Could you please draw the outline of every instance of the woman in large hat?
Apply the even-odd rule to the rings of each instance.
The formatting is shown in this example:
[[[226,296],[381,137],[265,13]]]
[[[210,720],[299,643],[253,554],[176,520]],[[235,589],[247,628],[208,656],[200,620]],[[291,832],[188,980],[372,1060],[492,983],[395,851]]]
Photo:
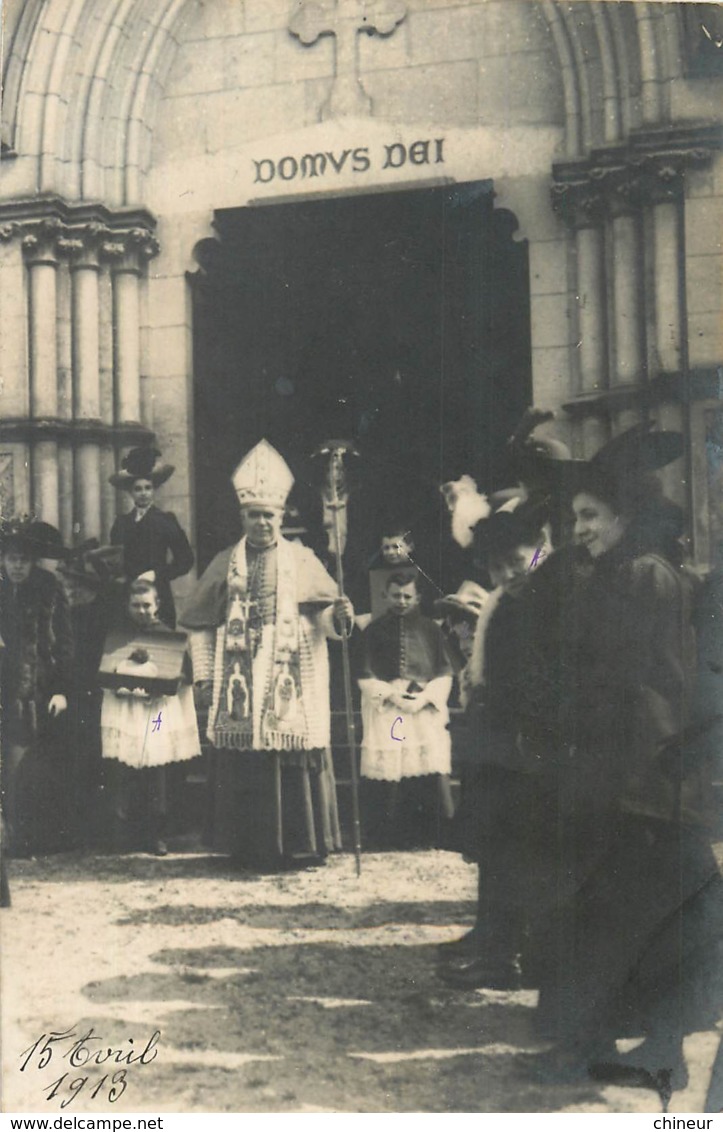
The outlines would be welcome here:
[[[695,653],[690,617],[691,587],[681,558],[682,512],[663,496],[653,470],[673,462],[682,453],[682,437],[639,426],[614,439],[590,461],[569,462],[556,470],[572,508],[575,541],[588,565],[571,577],[556,614],[565,632],[547,653],[554,678],[546,679],[546,693],[523,709],[521,750],[558,766],[560,857],[577,881],[569,898],[555,908],[537,938],[542,956],[538,1021],[541,1033],[556,1040],[555,1048],[534,1064],[543,1075],[591,1071],[598,1078],[648,1085],[665,1095],[686,1081],[681,1038],[687,1030],[707,1027],[690,1014],[703,985],[705,998],[716,997],[706,979],[717,944],[711,937],[711,913],[720,916],[722,882],[711,851],[705,818],[710,789],[704,766],[686,758],[685,741]],[[530,618],[530,627],[542,630],[529,643],[528,656],[545,669],[544,618]],[[626,1061],[617,1055],[613,1039],[641,1035],[648,1039]],[[524,684],[540,690],[539,674],[530,665]]]
[[[2,745],[3,767],[2,800],[11,855],[25,855],[46,844],[50,830],[40,828],[41,818],[31,782],[37,776],[36,757],[39,747],[48,737],[53,719],[66,712],[72,677],[73,646],[68,604],[63,588],[54,574],[38,566],[38,559],[59,559],[64,553],[61,535],[54,527],[25,515],[4,521],[0,525],[0,556],[3,564],[0,582],[0,636],[4,644],[2,671]]]
[[[160,452],[151,446],[133,448],[122,461],[121,471],[109,477],[111,484],[129,494],[134,505],[132,510],[116,519],[111,530],[110,542],[123,547],[125,570],[129,582],[143,575],[156,587],[159,596],[161,620],[170,627],[175,627],[175,608],[170,582],[190,572],[194,562],[194,555],[186,535],[173,512],[163,512],[154,504],[155,490],[172,476],[175,467],[160,462]]]
[[[521,984],[520,958],[530,898],[539,899],[543,849],[555,841],[546,824],[545,800],[554,793],[554,785],[537,759],[524,756],[518,744],[522,657],[529,636],[528,611],[524,598],[551,554],[548,507],[544,502],[524,499],[518,489],[501,493],[485,507],[481,496],[475,506],[471,496],[463,500],[462,518],[453,511],[453,528],[458,539],[469,540],[467,520],[476,520],[471,530],[476,562],[494,586],[477,620],[471,654],[461,677],[462,697],[472,739],[464,777],[462,798],[457,817],[461,851],[479,863],[479,890],[476,923],[467,936],[440,947],[440,958],[446,961],[439,975],[453,986],[513,989]]]

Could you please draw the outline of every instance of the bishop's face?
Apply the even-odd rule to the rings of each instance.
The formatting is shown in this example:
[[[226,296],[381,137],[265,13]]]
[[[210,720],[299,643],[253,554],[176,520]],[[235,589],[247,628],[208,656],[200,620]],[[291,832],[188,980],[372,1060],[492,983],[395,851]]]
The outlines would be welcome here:
[[[280,509],[251,506],[244,506],[241,510],[241,515],[243,531],[249,543],[258,548],[265,548],[275,545],[280,536],[283,514]]]

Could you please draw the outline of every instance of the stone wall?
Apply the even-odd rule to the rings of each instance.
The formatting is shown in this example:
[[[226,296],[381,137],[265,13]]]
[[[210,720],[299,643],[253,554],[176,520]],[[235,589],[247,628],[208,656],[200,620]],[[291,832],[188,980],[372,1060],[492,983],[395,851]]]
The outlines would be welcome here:
[[[50,194],[73,206],[92,202],[103,226],[126,232],[124,216],[141,214],[147,237],[158,241],[158,255],[133,266],[139,338],[119,354],[117,265],[101,248],[97,284],[96,328],[76,325],[82,304],[74,300],[75,252],[66,247],[54,272],[55,345],[45,356],[45,379],[54,383],[49,405],[65,423],[84,420],[80,387],[93,389],[92,406],[105,430],[99,456],[104,475],[123,450],[118,425],[152,430],[178,471],[162,492],[162,504],[193,525],[192,332],[188,281],[196,243],[211,235],[212,210],[303,194],[382,190],[460,180],[494,179],[497,206],[513,211],[529,247],[534,396],[538,405],[572,405],[570,434],[578,453],[594,451],[607,434],[640,417],[648,381],[668,382],[673,392],[657,395],[652,413],[661,423],[689,428],[696,448],[722,360],[720,210],[721,162],[710,126],[719,120],[720,80],[716,72],[691,69],[680,5],[672,3],[593,4],[552,0],[389,0],[380,7],[397,13],[384,35],[318,36],[309,22],[289,29],[290,0],[127,0],[122,21],[102,0],[6,0],[3,179],[0,302],[4,333],[0,378],[3,416],[35,419],[32,344],[45,341],[34,323],[26,227],[6,223],[22,202],[30,226],[45,215]],[[54,450],[43,450],[32,424],[3,439],[1,467],[12,469],[15,505],[26,506],[60,493],[52,514],[79,534],[105,534],[118,503],[112,492],[79,503],[84,456],[70,424]],[[359,146],[369,154],[368,164],[315,175],[306,158]],[[670,173],[683,202],[684,238],[678,241],[679,218],[659,195]],[[415,142],[444,138],[444,162],[411,160]],[[119,418],[119,384],[137,383],[137,421]],[[552,173],[562,192],[577,194],[574,215],[550,201]],[[679,252],[683,251],[688,323],[681,327]],[[693,382],[695,404],[688,416],[680,408],[680,384]],[[404,164],[383,163],[389,144],[405,154]],[[360,87],[340,81],[352,69],[356,49]],[[602,212],[589,194],[606,183]],[[82,239],[74,228],[57,233],[62,243]],[[702,486],[693,502],[702,517],[707,503]],[[645,162],[644,184],[635,182],[635,160]]]

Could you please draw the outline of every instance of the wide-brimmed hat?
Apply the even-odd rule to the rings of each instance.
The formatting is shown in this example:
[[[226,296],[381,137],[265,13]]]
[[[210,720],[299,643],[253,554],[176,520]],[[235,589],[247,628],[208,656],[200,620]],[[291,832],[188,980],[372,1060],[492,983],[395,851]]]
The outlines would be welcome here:
[[[534,546],[538,544],[544,527],[550,520],[550,502],[548,498],[533,497],[527,498],[520,495],[508,499],[486,519],[479,522],[474,530],[474,554],[477,561],[485,565],[493,555],[504,555],[510,553],[520,546]]]
[[[174,473],[175,467],[169,464],[160,464],[161,452],[152,446],[144,446],[131,449],[121,462],[121,470],[109,477],[109,482],[115,487],[127,491],[131,490],[134,482],[139,479],[149,480],[155,488],[166,482]]]
[[[110,581],[124,576],[125,572],[124,554],[123,547],[118,545],[102,545],[95,549],[88,551],[86,557],[88,562],[102,581]]]
[[[15,545],[34,558],[60,559],[66,553],[61,533],[54,527],[29,515],[22,515],[0,520],[0,551],[4,553]]]
[[[94,589],[100,588],[103,583],[111,581],[124,575],[124,558],[122,546],[108,545],[101,546],[96,538],[87,540],[79,546],[66,552],[58,569],[67,578],[86,583]]]
[[[652,473],[678,459],[683,453],[683,436],[680,432],[654,430],[651,421],[634,426],[610,440],[589,460],[562,458],[543,449],[528,449],[519,455],[520,478],[527,485],[533,485],[539,490],[541,486],[558,496],[567,497],[584,490],[616,492],[627,488],[634,492],[636,485],[643,485]]]
[[[437,599],[434,603],[434,612],[436,616],[441,617],[450,616],[456,619],[463,619],[473,623],[477,620],[490,595],[481,585],[469,580],[464,580],[456,592]]]
[[[586,492],[604,500],[630,514],[638,513],[662,494],[662,486],[653,473],[680,458],[684,448],[682,433],[669,431],[653,431],[650,423],[644,423],[632,427],[605,444],[589,461],[575,460],[561,464],[557,475],[563,497],[569,500],[577,494]]]

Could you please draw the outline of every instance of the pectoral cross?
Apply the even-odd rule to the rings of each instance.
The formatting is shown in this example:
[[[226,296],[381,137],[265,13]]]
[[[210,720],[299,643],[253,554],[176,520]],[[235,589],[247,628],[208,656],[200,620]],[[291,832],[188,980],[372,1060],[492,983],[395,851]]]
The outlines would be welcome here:
[[[313,45],[321,36],[330,35],[335,36],[335,77],[328,97],[320,109],[321,119],[351,115],[367,115],[371,113],[372,104],[359,79],[358,37],[360,32],[389,37],[404,18],[407,10],[405,0],[296,0],[295,9],[289,23],[289,31],[305,45]]]
[[[256,600],[252,599],[248,594],[243,598],[238,598],[238,606],[245,625],[249,621],[251,610],[256,608],[258,604]]]

